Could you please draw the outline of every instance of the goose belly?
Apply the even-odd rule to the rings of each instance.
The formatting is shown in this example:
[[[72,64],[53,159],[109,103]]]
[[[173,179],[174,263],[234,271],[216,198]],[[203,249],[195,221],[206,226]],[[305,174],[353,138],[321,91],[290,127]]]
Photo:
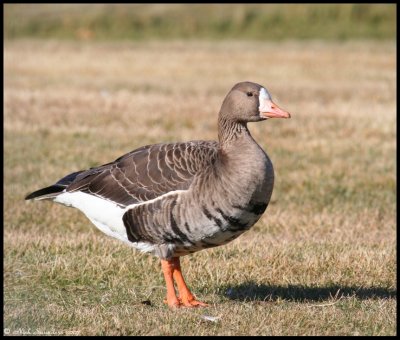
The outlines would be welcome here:
[[[201,250],[226,244],[230,242],[238,237],[253,226],[259,219],[266,208],[267,204],[259,204],[257,205],[249,206],[244,209],[240,207],[231,208],[229,213],[225,212],[219,208],[214,209],[203,207],[201,217],[197,219],[197,224],[193,221],[191,225],[191,245],[182,245],[176,244],[174,252],[175,256],[181,256]]]
[[[226,244],[232,241],[238,237],[247,230],[241,230],[239,231],[220,231],[208,236],[194,242],[190,245],[175,244],[173,248],[173,256],[182,256],[194,253],[195,252],[210,248],[221,246]]]

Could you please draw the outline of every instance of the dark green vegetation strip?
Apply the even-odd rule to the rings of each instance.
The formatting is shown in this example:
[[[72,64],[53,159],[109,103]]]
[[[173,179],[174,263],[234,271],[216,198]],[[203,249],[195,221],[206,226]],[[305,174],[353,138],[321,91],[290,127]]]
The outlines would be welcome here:
[[[121,4],[9,4],[4,7],[5,12],[4,21],[5,37],[9,39],[30,37],[37,38],[110,40],[119,39],[139,40],[148,39],[258,39],[264,40],[301,39],[325,39],[336,40],[359,39],[394,39],[396,34],[396,4],[224,4]]]

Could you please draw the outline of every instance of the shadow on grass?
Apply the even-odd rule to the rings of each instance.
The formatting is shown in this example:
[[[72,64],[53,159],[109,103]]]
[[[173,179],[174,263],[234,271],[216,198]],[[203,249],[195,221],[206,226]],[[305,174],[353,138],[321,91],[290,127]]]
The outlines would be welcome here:
[[[246,282],[235,286],[233,285],[225,286],[221,291],[222,294],[232,300],[249,301],[275,301],[279,299],[298,302],[313,301],[323,301],[331,298],[348,297],[355,297],[362,300],[373,298],[395,298],[398,290],[379,287],[365,287],[349,286],[335,285],[324,287],[310,287],[299,285],[280,286],[257,284],[253,282]]]

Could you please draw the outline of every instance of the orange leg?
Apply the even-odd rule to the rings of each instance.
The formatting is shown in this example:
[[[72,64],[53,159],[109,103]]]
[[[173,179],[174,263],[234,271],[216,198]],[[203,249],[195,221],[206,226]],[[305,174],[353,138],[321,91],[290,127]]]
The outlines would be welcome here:
[[[195,299],[195,298],[192,293],[191,293],[184,280],[181,270],[179,257],[175,258],[172,259],[175,261],[175,266],[176,268],[173,273],[173,276],[177,285],[178,290],[180,298],[182,304],[187,307],[202,306],[208,306],[208,305]]]
[[[168,306],[172,308],[175,307],[179,307],[180,303],[176,295],[173,279],[173,270],[174,272],[173,263],[170,262],[172,261],[165,260],[161,260],[161,263],[164,276],[166,282],[167,292],[167,302]]]
[[[188,307],[204,306],[208,306],[208,305],[195,299],[193,295],[190,291],[185,282],[181,272],[180,261],[179,257],[176,257],[169,260],[161,260],[163,270],[165,279],[167,284],[167,302],[170,307],[174,307],[181,305]],[[177,298],[174,287],[173,282],[174,278],[177,285],[179,294],[179,298]],[[176,298],[178,301],[178,305],[176,303]]]

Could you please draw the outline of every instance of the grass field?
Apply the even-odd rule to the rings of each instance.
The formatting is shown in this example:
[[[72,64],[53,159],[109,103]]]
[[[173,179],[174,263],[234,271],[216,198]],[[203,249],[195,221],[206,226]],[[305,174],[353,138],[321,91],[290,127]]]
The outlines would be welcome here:
[[[354,42],[342,43],[302,42],[271,43],[234,41],[216,42],[91,43],[25,40],[5,41],[4,113],[4,334],[166,335],[396,335],[396,279],[396,48],[394,42]],[[108,162],[135,148],[149,143],[197,139],[215,139],[217,114],[224,97],[235,83],[244,80],[256,81],[267,87],[278,105],[292,113],[292,120],[276,120],[250,125],[251,132],[273,161],[277,179],[271,203],[263,217],[252,229],[230,244],[182,258],[183,271],[190,287],[199,299],[210,304],[207,308],[170,311],[162,302],[166,292],[159,260],[140,253],[102,234],[80,212],[49,202],[26,202],[22,199],[29,192],[51,184],[70,172]]]

